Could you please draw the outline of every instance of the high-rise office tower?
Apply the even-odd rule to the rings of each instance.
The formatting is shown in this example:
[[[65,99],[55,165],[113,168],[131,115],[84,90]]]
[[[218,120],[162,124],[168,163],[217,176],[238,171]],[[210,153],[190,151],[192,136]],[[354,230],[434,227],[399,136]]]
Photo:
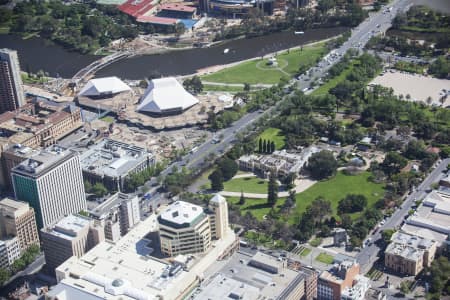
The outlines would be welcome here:
[[[65,149],[59,146],[54,145],[44,150],[39,154],[28,159],[12,169],[12,178],[15,196],[19,200],[28,202],[35,209],[38,228],[40,229],[54,223],[64,216],[69,214],[76,213],[86,209],[86,200],[81,167],[79,157],[75,152]]]
[[[39,240],[34,211],[27,203],[6,198],[0,201],[0,237],[3,238],[13,236],[17,237],[20,244],[20,248],[22,253],[32,245],[39,245]]]
[[[18,57],[16,51],[8,49],[0,49],[0,113],[8,111],[12,111],[16,109],[25,104],[25,97],[24,92],[22,87],[22,83],[20,71],[20,67]]]

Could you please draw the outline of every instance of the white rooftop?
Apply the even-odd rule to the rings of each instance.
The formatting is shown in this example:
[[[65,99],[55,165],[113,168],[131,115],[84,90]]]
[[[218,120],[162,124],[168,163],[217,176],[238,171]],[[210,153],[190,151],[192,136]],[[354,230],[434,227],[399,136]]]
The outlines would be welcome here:
[[[106,77],[102,78],[91,79],[84,87],[79,94],[81,96],[98,96],[115,94],[128,91],[132,89],[117,77]]]
[[[170,300],[181,299],[183,295],[198,278],[204,274],[206,268],[215,263],[217,259],[235,240],[235,235],[231,229],[224,239],[215,242],[215,246],[199,260],[195,259],[193,265],[189,267],[189,271],[181,271],[173,276],[165,276],[171,263],[151,256],[155,243],[149,240],[148,233],[158,229],[155,215],[151,215],[135,227],[127,234],[115,243],[107,241],[100,243],[80,258],[72,257],[59,266],[56,270],[56,276],[59,283],[48,294],[61,300],[98,299],[125,300],[142,300],[163,299]]]
[[[68,215],[57,222],[52,228],[44,229],[46,232],[63,239],[72,240],[77,236],[80,231],[85,231],[89,227],[90,223],[89,219],[81,216],[73,215]]]
[[[177,224],[181,225],[186,223],[190,223],[198,217],[203,214],[203,208],[197,205],[182,201],[177,201],[169,206],[168,208],[161,213],[160,218],[167,221]]]
[[[221,203],[226,202],[226,199],[222,196],[220,194],[216,194],[213,198],[210,199],[210,202]]]
[[[167,77],[169,78],[153,79],[150,83],[140,103],[137,108],[137,111],[160,114],[166,111],[180,110],[184,110],[198,103],[198,99],[186,91],[180,83],[174,77]]]

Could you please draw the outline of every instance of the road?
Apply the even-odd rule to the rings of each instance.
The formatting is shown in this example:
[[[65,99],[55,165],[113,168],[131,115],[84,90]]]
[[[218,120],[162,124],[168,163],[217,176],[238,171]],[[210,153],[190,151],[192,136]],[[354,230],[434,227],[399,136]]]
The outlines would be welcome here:
[[[8,283],[1,287],[1,289],[0,296],[4,296],[6,297],[8,293],[16,288],[16,286],[22,283],[24,278],[28,278],[31,275],[39,271],[44,266],[45,262],[45,258],[43,253],[41,253],[36,259],[23,270],[19,272],[9,279]]]
[[[397,12],[406,10],[411,4],[411,0],[395,0],[389,5],[393,8],[391,12],[387,12],[381,11],[370,15],[368,19],[352,30],[351,37],[341,46],[337,49],[333,50],[334,55],[328,55],[318,63],[318,67],[315,67],[310,70],[310,78],[319,78],[324,77],[328,69],[339,60],[339,57],[346,53],[351,48],[356,47],[362,49],[375,32],[384,32],[391,26],[391,22]],[[194,171],[200,169],[203,163],[207,161],[209,155],[218,156],[225,152],[232,144],[235,139],[237,133],[242,133],[247,126],[257,121],[264,114],[260,112],[252,112],[244,116],[239,120],[232,124],[232,126],[221,130],[215,135],[224,137],[216,144],[212,144],[212,140],[208,140],[197,148],[195,152],[187,154],[179,161],[175,162],[162,172],[163,176],[169,175],[175,165],[178,169],[184,166]],[[298,87],[302,90],[310,86],[310,79],[305,80],[297,80]],[[273,107],[268,109],[265,113],[270,114],[274,108]]]
[[[431,184],[438,181],[444,176],[443,172],[447,167],[450,162],[450,159],[445,159],[434,169],[418,187],[414,192],[407,196],[400,208],[396,210],[390,218],[386,220],[385,224],[379,228],[376,234],[373,234],[367,237],[371,239],[371,245],[364,248],[361,251],[357,256],[357,260],[360,264],[362,273],[369,271],[375,261],[380,250],[379,246],[377,245],[381,238],[381,231],[388,229],[392,229],[400,227],[415,201],[422,199],[426,196],[427,192],[426,191],[430,189]]]
[[[304,76],[296,81],[299,89],[303,90],[309,87],[311,79],[324,77],[331,66],[339,61],[339,58],[347,52],[350,48],[363,49],[365,45],[374,34],[378,34],[387,30],[391,25],[392,20],[399,11],[406,11],[411,4],[411,0],[394,0],[389,5],[393,10],[386,12],[385,10],[375,13],[371,13],[369,17],[357,27],[352,30],[350,38],[337,49],[334,50],[320,61],[316,67],[310,69],[308,77]],[[201,170],[204,165],[212,156],[216,157],[220,155],[230,148],[235,140],[238,133],[242,133],[247,126],[255,122],[264,115],[269,115],[276,107],[271,107],[263,113],[258,111],[247,114],[227,128],[217,131],[216,136],[224,137],[217,143],[213,144],[212,140],[208,140],[197,147],[195,151],[191,152],[167,167],[161,174],[163,177],[171,173],[174,167],[178,168],[185,167],[195,172]],[[378,251],[371,246],[362,251],[359,256],[364,266],[371,264],[374,256]],[[154,207],[163,200],[163,196],[155,192],[153,198],[146,201],[146,205],[153,203]],[[400,214],[410,209],[400,209]],[[388,224],[392,225],[393,220]]]

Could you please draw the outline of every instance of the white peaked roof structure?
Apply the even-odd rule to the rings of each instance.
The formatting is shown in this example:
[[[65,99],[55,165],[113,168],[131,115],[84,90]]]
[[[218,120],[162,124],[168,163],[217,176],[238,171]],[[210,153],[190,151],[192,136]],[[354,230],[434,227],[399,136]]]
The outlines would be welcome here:
[[[169,114],[180,113],[198,103],[198,99],[186,91],[180,83],[174,77],[167,77],[169,78],[153,79],[150,83],[140,103],[137,108],[137,111],[160,115]]]
[[[104,78],[98,78],[90,80],[79,93],[80,96],[93,97],[109,96],[123,92],[129,91],[132,89],[117,77],[106,77]]]

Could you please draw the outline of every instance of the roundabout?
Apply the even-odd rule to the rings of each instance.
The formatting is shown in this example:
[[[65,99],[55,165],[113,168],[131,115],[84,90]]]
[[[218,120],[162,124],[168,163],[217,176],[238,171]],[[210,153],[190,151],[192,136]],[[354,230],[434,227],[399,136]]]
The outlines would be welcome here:
[[[277,70],[281,71],[289,65],[288,61],[284,59],[276,58],[277,65],[274,64],[270,65],[267,63],[270,61],[265,59],[260,61],[256,64],[256,68],[263,71],[270,70]]]

